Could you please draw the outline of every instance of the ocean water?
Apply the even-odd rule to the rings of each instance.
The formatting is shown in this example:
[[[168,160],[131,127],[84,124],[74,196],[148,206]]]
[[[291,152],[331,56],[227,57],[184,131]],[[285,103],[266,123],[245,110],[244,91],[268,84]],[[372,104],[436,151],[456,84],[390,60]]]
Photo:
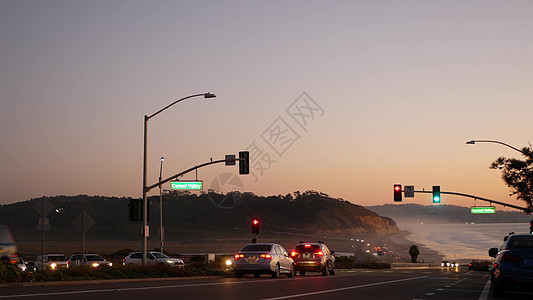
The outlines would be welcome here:
[[[472,224],[400,224],[398,228],[411,232],[407,238],[414,242],[419,243],[438,251],[450,260],[471,259],[491,259],[488,255],[488,249],[494,247],[500,247],[503,242],[503,237],[507,235],[511,232],[520,233],[529,233],[529,223],[478,223]]]

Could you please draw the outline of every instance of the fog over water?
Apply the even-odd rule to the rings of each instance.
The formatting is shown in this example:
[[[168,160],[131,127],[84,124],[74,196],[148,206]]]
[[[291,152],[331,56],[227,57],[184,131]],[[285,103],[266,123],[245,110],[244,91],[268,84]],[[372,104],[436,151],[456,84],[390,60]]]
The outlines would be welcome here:
[[[399,228],[410,232],[407,238],[414,242],[426,245],[428,247],[437,250],[449,260],[458,259],[491,259],[488,255],[488,249],[492,247],[498,247],[502,244],[504,236],[511,232],[520,233],[529,233],[529,223],[492,223],[460,224],[422,224],[398,224]]]

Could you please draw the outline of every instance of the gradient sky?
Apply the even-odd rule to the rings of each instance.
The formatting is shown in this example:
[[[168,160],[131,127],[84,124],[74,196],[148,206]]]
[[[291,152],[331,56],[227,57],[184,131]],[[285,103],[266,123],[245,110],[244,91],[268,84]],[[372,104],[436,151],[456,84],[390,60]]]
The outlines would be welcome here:
[[[260,176],[240,176],[246,190],[263,195],[284,194],[312,189],[362,205],[392,204],[392,184],[414,185],[417,190],[440,184],[441,190],[467,193],[520,205],[524,204],[511,197],[497,170],[489,170],[490,163],[500,156],[521,157],[517,152],[497,144],[465,145],[468,139],[496,139],[520,148],[532,141],[533,115],[533,1],[259,1],[0,1],[0,205],[43,196],[86,194],[90,195],[142,197],[142,167],[143,115],[150,115],[181,97],[204,92],[216,93],[217,99],[193,98],[178,104],[149,121],[148,156],[148,184],[157,183],[160,156],[164,156],[163,178],[190,167],[256,145],[274,161]],[[286,124],[298,138],[279,155],[262,137],[278,124]],[[287,112],[304,92],[320,107],[302,128]],[[197,176],[209,187],[216,176],[229,172],[237,175],[238,168],[216,165],[200,169]],[[470,206],[473,200],[443,195],[443,203]],[[419,194],[408,203],[430,204],[430,195]],[[195,179],[194,172],[183,179]]]

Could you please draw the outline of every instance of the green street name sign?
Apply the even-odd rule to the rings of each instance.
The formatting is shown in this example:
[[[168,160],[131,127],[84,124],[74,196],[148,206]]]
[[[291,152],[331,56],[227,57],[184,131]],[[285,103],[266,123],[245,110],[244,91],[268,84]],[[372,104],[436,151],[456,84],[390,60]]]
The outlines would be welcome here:
[[[471,213],[474,214],[494,213],[495,213],[495,207],[471,207]]]
[[[203,188],[203,182],[201,181],[178,181],[174,182],[171,182],[171,189],[176,190],[202,190]]]

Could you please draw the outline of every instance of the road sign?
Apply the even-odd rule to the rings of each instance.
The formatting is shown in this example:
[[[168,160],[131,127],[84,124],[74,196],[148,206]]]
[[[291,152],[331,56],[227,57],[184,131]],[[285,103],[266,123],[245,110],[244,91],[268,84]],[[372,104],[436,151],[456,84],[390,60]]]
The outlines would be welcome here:
[[[55,207],[53,203],[47,199],[43,199],[42,201],[37,201],[35,205],[33,206],[34,210],[38,212],[42,217],[44,217],[50,213]],[[43,208],[44,205],[44,210]],[[44,216],[43,214],[44,212]]]
[[[232,165],[236,165],[236,155],[225,155],[225,165],[228,166]]]
[[[414,197],[414,186],[405,186],[404,189],[404,195],[406,198],[409,197]]]
[[[495,207],[471,207],[471,213],[474,214],[480,214],[491,213],[495,213]]]
[[[96,222],[95,221],[89,214],[84,211],[83,211],[73,220],[72,224],[81,231],[85,232],[85,233],[89,230],[94,226]]]
[[[203,182],[201,181],[174,181],[176,182],[171,182],[171,189],[176,190],[202,190],[203,188]]]
[[[37,227],[37,231],[50,231],[50,227],[49,220],[48,218],[39,218],[39,223]]]

